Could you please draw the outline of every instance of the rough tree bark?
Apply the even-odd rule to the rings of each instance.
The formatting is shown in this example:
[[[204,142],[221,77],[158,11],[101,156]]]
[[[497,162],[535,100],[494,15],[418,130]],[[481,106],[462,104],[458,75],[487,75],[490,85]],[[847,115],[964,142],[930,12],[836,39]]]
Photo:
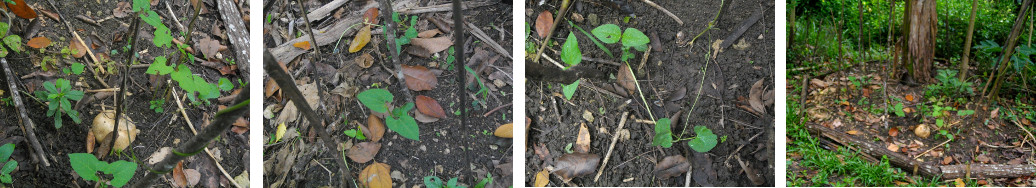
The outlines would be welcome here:
[[[921,83],[930,83],[935,82],[931,75],[934,56],[935,44],[937,30],[936,26],[937,22],[936,7],[936,2],[933,0],[914,0],[907,3],[912,3],[912,8],[909,13],[909,18],[911,22],[909,36],[909,52],[912,59],[911,76],[917,81]]]
[[[997,67],[997,73],[991,74],[986,84],[986,86],[992,85],[992,87],[987,87],[982,92],[988,97],[996,96],[1000,87],[1000,84],[1004,77],[1004,73],[1009,65],[1006,65],[1011,61],[1008,61],[1013,54],[1021,31],[1021,27],[1025,24],[1023,22],[1032,2],[1031,0],[1026,0],[1021,4],[1020,10],[1010,33],[1004,49],[1004,54]]]
[[[971,47],[974,28],[975,19],[977,11],[977,0],[972,0],[972,4],[967,32],[964,47],[964,53],[962,57],[962,61],[960,65],[959,78],[960,82],[964,82],[967,76],[967,72],[969,68],[970,52]]]

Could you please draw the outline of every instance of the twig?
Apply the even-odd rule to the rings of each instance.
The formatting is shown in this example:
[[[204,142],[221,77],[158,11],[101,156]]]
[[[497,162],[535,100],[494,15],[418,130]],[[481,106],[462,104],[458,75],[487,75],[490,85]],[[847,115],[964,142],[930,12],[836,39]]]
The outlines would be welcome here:
[[[679,24],[682,26],[684,24],[682,20],[674,14],[669,11],[668,10],[649,0],[642,0],[642,1],[651,6],[657,9],[658,9],[664,13],[668,16],[672,18]]]
[[[114,127],[113,132],[117,134],[111,134],[108,141],[109,145],[102,147],[111,149],[109,150],[114,152],[114,146],[119,136],[119,124],[123,119],[126,93],[125,89],[120,89],[114,98],[116,107],[114,115]],[[128,73],[130,69],[130,65],[134,63],[137,59],[136,52],[137,47],[136,42],[139,38],[140,23],[141,19],[133,19],[132,26],[132,36],[126,41],[126,45],[130,46],[129,53],[125,53],[129,57],[129,61],[125,63],[123,72]],[[125,88],[130,74],[124,74],[122,78],[119,88]],[[107,153],[100,153],[99,156],[107,156]]]
[[[11,95],[12,100],[17,109],[19,114],[18,118],[21,123],[22,130],[29,139],[28,139],[39,159],[44,165],[49,167],[49,163],[46,157],[46,155],[39,142],[34,132],[35,130],[35,125],[32,120],[28,117],[18,89],[15,81],[15,77],[6,59],[7,58],[0,58],[0,62],[2,64]]]
[[[158,173],[148,173],[136,184],[132,187],[144,187],[152,181],[157,178],[159,174],[164,174],[172,171],[173,167],[180,161],[198,152],[202,151],[209,142],[231,128],[234,121],[248,112],[249,96],[249,88],[246,84],[241,91],[243,92],[236,97],[233,103],[235,105],[224,110],[217,112],[213,121],[202,130],[200,134],[196,135],[176,149],[170,154],[166,155],[165,159],[155,165],[152,171]],[[236,186],[236,182],[230,181],[234,183]]]
[[[433,5],[423,7],[409,8],[405,8],[397,12],[401,14],[411,15],[416,14],[434,12],[452,11],[452,3],[445,3],[447,4]],[[485,6],[492,4],[488,2],[462,2],[463,9],[468,9]]]
[[[302,16],[305,20],[305,24],[310,33],[309,37],[313,45],[316,45],[317,43],[314,36],[315,34],[313,31],[309,18],[306,12],[308,12],[307,11],[302,0],[296,0],[299,5],[300,11],[302,11]],[[312,48],[314,50],[315,54],[319,56],[321,54],[319,48],[319,46]]]
[[[80,44],[80,45],[88,47],[82,39],[72,27],[70,23],[68,23],[67,19],[63,18],[63,16],[60,11],[56,6],[53,0],[48,0],[48,2],[51,6],[54,12],[58,14],[66,28]],[[99,77],[97,73],[92,67],[91,63],[85,63],[88,69],[92,72],[94,78],[99,82],[106,88],[111,88],[104,80]],[[87,54],[94,60],[94,63],[100,63],[100,61],[91,50],[86,50]]]
[[[617,129],[615,129],[616,134],[613,134],[613,139],[612,137],[611,143],[607,152],[604,158],[601,166],[598,170],[598,172],[594,178],[594,182],[597,182],[599,178],[602,174],[603,170],[606,166],[610,158],[610,155],[612,152],[616,143],[617,143],[619,136],[618,131],[622,130],[624,126],[627,119],[628,112],[623,112]]]
[[[735,151],[728,155],[724,162],[725,165],[729,166],[729,163],[728,163],[732,156],[736,156],[737,153],[746,145],[752,142],[752,141],[763,133],[765,132],[759,132],[748,140],[748,141],[744,143],[737,148],[736,147]]]
[[[473,24],[469,22],[465,22],[467,27],[471,32],[471,34],[475,36],[480,39],[491,47],[498,53],[509,59],[513,59],[508,51],[486,34],[483,31]]]
[[[508,106],[510,106],[514,103],[510,103],[503,105],[499,106],[484,114],[483,117],[488,117],[488,115],[489,115],[496,111]]]
[[[621,66],[621,64],[617,62],[611,61],[606,59],[602,59],[590,57],[584,55],[583,57],[582,55],[583,60],[587,60],[588,61],[601,63],[611,65],[617,66]]]
[[[184,118],[193,134],[197,136],[198,134],[197,130],[195,129],[193,124],[190,120],[189,116],[187,115],[179,97],[177,96],[175,88],[170,92],[172,92],[177,105],[179,109],[178,110]],[[222,166],[219,162],[208,148],[204,148],[205,153],[214,161],[217,167],[224,176],[230,180],[234,179]],[[230,182],[236,187],[242,187],[242,186],[233,181]],[[236,121],[236,117],[234,120]]]
[[[549,57],[544,54],[540,54],[540,56],[544,58],[556,66],[563,70],[565,69],[565,67],[556,61]]]
[[[1021,124],[1016,120],[1012,119],[1011,121],[1022,130],[1028,134],[1028,137],[1033,138],[1033,143],[1036,144],[1036,136],[1033,136],[1033,134],[1025,128],[1021,126]]]
[[[186,28],[182,25],[178,19],[178,17],[175,13],[171,8],[169,1],[165,1],[165,2],[167,9],[167,10],[174,21],[181,31],[186,31]]]

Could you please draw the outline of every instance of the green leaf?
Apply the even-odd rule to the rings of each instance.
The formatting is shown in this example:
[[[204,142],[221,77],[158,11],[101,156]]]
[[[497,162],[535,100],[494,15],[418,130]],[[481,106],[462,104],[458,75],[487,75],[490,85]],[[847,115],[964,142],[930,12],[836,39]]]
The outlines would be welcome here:
[[[452,188],[457,187],[457,183],[458,179],[456,178],[451,178],[447,183],[447,187],[448,187]]]
[[[443,184],[441,179],[435,176],[427,176],[423,178],[425,186],[428,188],[442,188]]]
[[[357,132],[355,129],[349,129],[351,130],[347,130],[343,132],[346,135],[350,137],[354,137],[355,139]]]
[[[637,46],[644,45],[650,42],[650,39],[643,33],[639,30],[635,28],[628,28],[623,32],[621,40],[623,45],[624,46],[629,47],[633,47]]]
[[[133,2],[132,7],[134,12],[138,12],[142,10],[149,10],[150,8],[150,1],[148,0],[133,0]]]
[[[234,86],[230,80],[224,77],[221,77],[218,81],[218,86],[220,90],[224,91],[228,91],[232,90]]]
[[[571,100],[571,99],[578,87],[580,81],[578,80],[577,80],[571,84],[563,86],[563,91],[564,95],[566,98],[566,100]]]
[[[171,41],[172,43],[172,36],[169,28],[163,25],[160,27],[156,27],[156,30],[153,32],[155,37],[153,38],[153,42],[155,46],[160,47],[170,47],[172,46]]]
[[[5,48],[0,48],[0,57],[6,57],[9,53],[7,49]],[[2,23],[1,21],[0,23]]]
[[[386,123],[388,128],[396,132],[402,136],[406,138],[419,141],[419,128],[414,118],[407,114],[405,114],[398,118],[391,117],[386,117]]]
[[[387,108],[386,103],[393,101],[393,95],[388,91],[384,89],[371,89],[365,91],[358,94],[357,97],[363,105],[367,107],[373,111],[381,113],[385,113],[388,111]]]
[[[95,173],[99,170],[97,164],[99,162],[104,163],[97,160],[93,154],[85,153],[71,153],[73,154],[68,154],[71,165],[73,169],[79,176],[85,180],[92,181],[98,181],[98,178]]]
[[[567,21],[570,25],[578,30],[589,38],[590,38],[593,43],[600,49],[606,53],[609,57],[614,58],[614,56],[610,50],[606,47],[597,39],[589,33],[584,30],[580,27],[576,25],[571,21]]]
[[[52,82],[46,82],[42,85],[44,85],[45,91],[46,89],[48,93],[59,93],[54,83]]]
[[[0,37],[5,36],[6,36],[9,30],[10,26],[10,25],[4,22],[0,22]]]
[[[84,95],[83,91],[75,90],[71,90],[65,94],[65,97],[68,99],[77,101],[81,100]]]
[[[6,144],[2,145],[4,146],[0,146],[0,161],[5,161],[9,159],[15,148],[15,144],[11,143]]]
[[[561,57],[562,61],[566,63],[570,67],[574,66],[579,64],[582,59],[582,55],[578,45],[578,40],[574,34],[571,31],[562,47]]]
[[[409,39],[411,39],[416,38],[418,33],[416,29],[414,27],[410,27],[405,31],[404,36]],[[414,20],[416,20],[415,18]]]
[[[18,53],[22,52],[22,39],[20,36],[16,35],[8,35],[10,36],[6,36],[3,40],[3,42],[15,52]]]
[[[54,116],[54,121],[55,127],[56,129],[60,129],[63,126],[62,117],[60,114],[58,114]]]
[[[717,144],[717,136],[708,128],[704,126],[695,126],[694,130],[697,134],[695,138],[688,142],[688,145],[694,150],[698,152],[703,152],[701,153],[707,152],[714,148]]]
[[[483,188],[489,183],[493,181],[493,179],[491,175],[489,174],[487,174],[487,178],[482,179],[475,187],[476,188]]]
[[[60,108],[66,112],[66,113],[70,111],[71,111],[71,105],[69,100],[65,98],[63,98],[58,100],[60,105]]]
[[[671,147],[673,142],[672,134],[670,125],[671,123],[670,119],[666,118],[663,118],[656,121],[654,129],[655,131],[655,135],[651,146],[661,146],[665,148]]]
[[[0,169],[0,173],[4,174],[8,174],[17,168],[18,162],[14,160],[10,160],[2,167],[4,168]]]
[[[66,113],[76,124],[80,124],[81,123],[81,119],[79,117],[79,113],[77,111],[73,110],[71,110]]]
[[[167,62],[167,58],[163,56],[159,56],[154,58],[154,60],[149,66],[145,73],[147,74],[158,75],[166,75],[174,71],[173,67],[166,64]]]
[[[894,112],[897,116],[901,117],[905,117],[905,113],[903,109],[904,107],[903,103],[897,103],[894,107]]]
[[[71,70],[73,74],[80,75],[84,70],[85,66],[83,64],[76,62],[78,63],[73,63],[71,66]]]
[[[63,93],[67,93],[67,91],[70,91],[71,87],[70,81],[65,79],[59,79],[57,80],[56,81],[56,85],[60,92]]]
[[[620,27],[614,24],[606,24],[597,27],[591,31],[595,37],[599,39],[603,42],[609,44],[613,44],[619,41],[622,36]]]
[[[960,110],[957,112],[958,116],[966,116],[974,114],[976,112],[973,110]]]
[[[116,161],[107,166],[109,167],[102,170],[104,173],[113,175],[114,177],[110,183],[115,187],[121,187],[127,184],[128,182],[133,176],[137,167],[136,163],[125,161],[119,160],[121,161]]]

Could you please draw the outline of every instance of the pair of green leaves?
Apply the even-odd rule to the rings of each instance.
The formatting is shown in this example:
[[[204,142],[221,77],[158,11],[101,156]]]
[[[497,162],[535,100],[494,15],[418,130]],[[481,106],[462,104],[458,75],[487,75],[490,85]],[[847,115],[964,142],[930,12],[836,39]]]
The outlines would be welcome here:
[[[22,38],[17,35],[13,35],[7,36],[10,26],[9,24],[0,21],[0,37],[3,37],[2,42],[9,47],[14,51],[19,53],[22,52]],[[6,57],[9,53],[6,48],[0,48],[0,57]]]
[[[233,89],[233,84],[226,78],[220,78],[218,85],[209,83],[203,78],[192,73],[189,67],[184,64],[180,64],[174,70],[173,66],[167,65],[167,59],[163,56],[157,56],[146,71],[145,74],[160,75],[170,75],[171,79],[177,81],[179,87],[188,93],[188,98],[196,102],[199,98],[203,101],[206,101],[210,99],[218,98],[221,90],[228,91]]]
[[[48,101],[48,110],[46,115],[49,117],[54,116],[54,123],[56,128],[61,128],[63,124],[62,118],[62,114],[67,114],[77,125],[81,122],[78,112],[72,109],[71,100],[80,101],[84,94],[82,91],[76,90],[72,90],[70,81],[65,79],[59,79],[54,82],[44,82],[44,91],[36,91],[36,97]]]
[[[366,137],[363,133],[363,132],[358,129],[350,129],[343,132],[347,136],[355,138],[359,140],[365,140],[366,138]]]
[[[389,115],[385,117],[386,121],[386,126],[390,129],[398,133],[402,136],[406,138],[419,141],[419,128],[415,119],[408,113],[414,108],[415,104],[411,102],[400,108],[394,108]],[[388,91],[384,89],[371,89],[362,92],[357,95],[357,97],[363,105],[375,112],[382,113],[388,113],[388,103],[390,103],[394,100],[394,96]]]
[[[161,19],[157,13],[151,9],[149,0],[133,0],[133,4],[132,7],[134,12],[139,12],[138,16],[145,22],[155,28],[153,42],[155,46],[162,47],[171,47],[172,38],[170,29],[162,23]]]
[[[458,179],[457,178],[453,178],[444,184],[444,182],[439,178],[435,176],[427,176],[423,178],[424,182],[424,183],[427,188],[466,188],[462,186],[458,186],[457,183]]]
[[[694,129],[696,136],[688,142],[689,147],[698,152],[702,152],[702,153],[710,151],[719,143],[717,141],[718,137],[710,129],[704,126],[695,126]],[[670,125],[671,121],[667,118],[663,118],[656,121],[655,128],[655,136],[652,143],[653,146],[661,146],[665,148],[672,147],[673,139]]]
[[[15,145],[11,143],[0,146],[0,162],[7,161],[0,170],[0,182],[7,184],[9,184],[13,182],[12,176],[9,174],[18,167],[18,162],[12,159],[10,161],[9,159],[15,148]]]
[[[99,181],[99,177],[97,176],[97,172],[100,172],[111,175],[114,177],[110,182],[113,187],[121,187],[127,184],[129,180],[133,177],[137,168],[137,164],[135,163],[121,160],[110,163],[98,160],[94,155],[87,153],[73,153],[68,155],[73,170],[81,177],[85,180],[92,181]]]
[[[418,33],[415,27],[418,20],[416,16],[411,16],[410,20],[410,24],[405,31],[404,35],[400,37],[395,40],[396,44],[396,50],[397,54],[401,52],[401,46],[406,44],[410,44],[411,40],[412,39],[417,37]],[[393,13],[392,17],[395,22],[400,23],[404,22],[402,21],[398,13],[394,12]]]
[[[621,41],[622,45],[622,53],[621,58],[623,62],[634,57],[634,54],[629,51],[631,47],[639,51],[645,51],[650,40],[643,32],[635,28],[626,28],[624,32],[616,24],[606,24],[597,27],[591,31],[595,37],[608,44],[613,44]]]

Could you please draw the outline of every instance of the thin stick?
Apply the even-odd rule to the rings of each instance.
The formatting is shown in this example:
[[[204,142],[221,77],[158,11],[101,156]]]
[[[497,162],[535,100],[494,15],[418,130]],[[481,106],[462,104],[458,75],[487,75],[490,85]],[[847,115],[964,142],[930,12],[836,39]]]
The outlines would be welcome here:
[[[2,64],[8,85],[11,93],[11,97],[19,113],[18,117],[22,127],[22,131],[26,134],[31,145],[35,153],[44,165],[49,167],[49,163],[44,152],[34,132],[35,126],[32,120],[28,117],[18,89],[15,81],[15,77],[6,59],[7,58],[0,58],[0,62]]]
[[[725,159],[724,164],[727,164],[729,167],[729,164],[728,163],[731,158],[731,157],[736,156],[737,153],[746,145],[752,142],[752,141],[763,133],[765,132],[759,132],[748,140],[747,142],[741,145]]]
[[[538,62],[540,56],[546,48],[550,42],[550,38],[553,33],[561,21],[566,13],[568,8],[572,1],[570,0],[562,0],[562,4],[559,12],[557,17],[555,17],[554,23],[549,30],[543,42],[533,57],[532,62]]]
[[[544,58],[556,66],[563,70],[565,69],[565,67],[556,61],[549,57],[544,54],[540,54],[540,56]]]
[[[513,59],[508,51],[486,34],[480,29],[473,24],[469,22],[465,22],[467,27],[471,32],[471,34],[475,36],[480,39],[487,44],[498,53],[509,59]]]
[[[172,92],[177,105],[179,109],[178,110],[185,119],[187,123],[189,128],[196,137],[198,134],[197,130],[195,129],[193,124],[190,120],[189,116],[187,115],[179,98],[177,94],[175,88],[170,92]],[[222,166],[219,161],[215,159],[211,151],[207,147],[203,149],[207,155],[214,161],[217,167],[224,176],[229,179],[234,179]],[[236,187],[243,187],[237,184],[234,180],[230,182]]]
[[[483,113],[483,117],[488,117],[488,115],[492,114],[492,113],[501,109],[508,106],[510,106],[514,103],[510,103],[503,105],[499,106],[484,114]]]
[[[664,13],[668,16],[672,18],[679,24],[682,26],[684,23],[680,18],[666,9],[653,2],[649,0],[641,0],[650,6],[654,7],[654,8],[658,9]]]
[[[309,17],[307,15],[307,11],[302,0],[297,0],[300,10],[303,13],[302,16],[305,20],[305,24],[310,33],[309,37],[312,43],[312,45],[317,46],[313,48],[316,55],[317,55],[321,54],[319,48],[318,44],[314,37],[315,33],[314,33],[310,23]]]
[[[627,119],[628,112],[623,112],[622,116],[621,117],[619,125],[617,129],[615,129],[616,133],[617,134],[613,134],[613,139],[612,137],[611,143],[602,163],[601,167],[598,169],[598,173],[596,175],[593,182],[597,182],[599,178],[602,174],[603,170],[606,166],[609,160],[614,147],[618,140],[619,136],[618,131],[623,129],[624,126]]]
[[[53,0],[48,0],[48,2],[56,13],[58,14],[66,28],[80,44],[80,45],[88,47],[82,39],[72,27],[68,22],[62,15],[60,11],[56,6]],[[92,67],[91,63],[85,63],[86,67],[92,72],[94,78],[99,82],[106,88],[111,88],[104,80],[99,77],[97,73]],[[91,50],[86,50],[87,54],[94,60],[94,63],[99,63],[100,61]]]

